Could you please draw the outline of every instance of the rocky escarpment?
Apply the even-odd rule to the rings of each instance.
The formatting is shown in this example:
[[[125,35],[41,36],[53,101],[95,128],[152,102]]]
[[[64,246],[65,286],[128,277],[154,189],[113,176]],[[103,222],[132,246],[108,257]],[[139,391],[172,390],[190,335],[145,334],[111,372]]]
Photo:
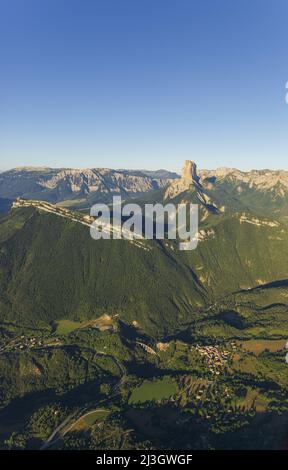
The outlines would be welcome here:
[[[186,161],[183,168],[181,178],[175,180],[170,183],[165,192],[165,200],[177,198],[184,202],[188,199],[195,203],[200,203],[201,215],[202,220],[207,218],[209,213],[213,212],[224,213],[230,212],[235,213],[249,212],[260,215],[261,217],[276,218],[286,223],[288,222],[288,171],[270,170],[254,170],[246,172],[233,168],[220,168],[213,170],[197,170],[196,164],[192,161]]]
[[[86,199],[96,194],[107,196],[115,194],[120,194],[125,196],[141,194],[148,192],[154,189],[160,189],[165,187],[176,176],[172,173],[161,171],[148,173],[150,172],[139,171],[115,170],[103,168],[97,169],[61,169],[39,168],[25,167],[11,170],[0,174],[0,197],[6,197],[10,198],[23,197],[31,199],[42,199],[51,202],[57,202],[69,199],[77,198]],[[157,175],[163,175],[161,178]]]
[[[192,161],[186,160],[183,167],[181,178],[172,182],[166,192],[167,197],[171,197],[172,194],[176,195],[190,188],[191,186],[195,186],[201,189],[212,189],[215,184],[226,181],[236,185],[235,188],[238,193],[241,193],[242,189],[242,185],[254,190],[273,192],[283,197],[288,191],[288,171],[282,170],[254,170],[246,172],[233,168],[220,167],[214,170],[207,170],[203,169],[197,170],[197,165]]]
[[[26,200],[19,197],[14,202],[13,200],[12,209],[23,208],[28,208],[32,207],[38,211],[54,215],[85,226],[90,228],[95,220],[95,218],[87,214],[87,215],[77,211],[72,211],[63,207],[56,206],[47,202],[43,201],[33,200]],[[126,232],[126,240],[130,243],[134,245],[147,251],[149,251],[150,247],[142,241],[137,239],[133,239],[129,237],[127,233],[128,231],[122,228],[122,233]],[[102,221],[101,227],[103,231],[107,233],[112,236],[112,227],[109,223],[105,225]]]
[[[200,170],[199,175],[203,185],[208,185],[212,182],[222,182],[225,180],[237,185],[238,192],[242,191],[242,186],[264,192],[273,192],[281,197],[288,193],[288,171],[282,170],[254,170],[246,172],[233,168],[228,168],[224,167],[222,168],[218,168],[214,170]]]
[[[125,192],[128,193],[140,193],[147,192],[153,189],[158,189],[163,187],[170,181],[166,179],[156,179],[145,176],[137,176],[121,172],[108,169],[87,169],[83,170],[71,169],[65,169],[60,171],[55,175],[50,178],[41,178],[38,183],[42,188],[54,189],[61,185],[65,184],[70,191],[73,193],[81,192],[85,194],[92,192],[100,191],[106,193],[112,192],[117,193]]]
[[[182,170],[182,177],[170,183],[166,191],[165,192],[164,199],[172,199],[185,192],[189,190],[193,191],[195,195],[195,202],[199,203],[207,209],[217,210],[216,206],[208,195],[206,194],[201,182],[200,178],[197,173],[197,166],[194,161],[186,160],[184,163]]]
[[[184,163],[184,165],[182,171],[182,181],[184,181],[189,184],[194,182],[195,183],[199,183],[199,178],[197,174],[197,167],[196,163],[190,160],[186,160]]]
[[[182,193],[190,188],[194,186],[200,191],[202,191],[202,188],[199,182],[199,178],[197,174],[197,168],[196,164],[192,161],[186,160],[182,169],[182,173],[181,178],[177,179],[169,184],[164,197],[166,199],[171,199]]]

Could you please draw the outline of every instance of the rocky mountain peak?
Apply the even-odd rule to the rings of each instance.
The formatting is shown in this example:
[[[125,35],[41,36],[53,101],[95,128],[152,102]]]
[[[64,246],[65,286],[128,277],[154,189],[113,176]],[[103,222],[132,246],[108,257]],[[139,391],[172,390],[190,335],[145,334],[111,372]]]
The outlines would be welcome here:
[[[177,197],[176,196],[179,194],[189,190],[193,185],[196,190],[198,194],[202,193],[202,186],[200,182],[200,179],[197,174],[197,166],[194,161],[189,160],[185,160],[183,165],[181,178],[175,180],[170,183],[164,195],[164,199]]]
[[[196,163],[190,160],[185,160],[182,170],[182,179],[186,181],[187,182],[198,182],[199,180],[199,178],[197,174],[197,167]]]

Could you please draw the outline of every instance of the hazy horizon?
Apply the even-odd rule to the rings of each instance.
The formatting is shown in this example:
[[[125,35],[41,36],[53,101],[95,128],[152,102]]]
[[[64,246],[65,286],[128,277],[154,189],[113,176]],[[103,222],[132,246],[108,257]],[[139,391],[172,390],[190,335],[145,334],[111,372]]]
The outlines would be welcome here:
[[[135,171],[167,171],[177,173],[180,175],[181,173],[182,166],[177,167],[173,168],[155,167],[120,167],[100,166],[100,165],[85,167],[87,166],[57,166],[55,167],[47,165],[20,165],[13,167],[8,167],[5,169],[0,169],[0,173],[16,169],[20,170],[23,169],[33,169],[37,170],[44,169],[60,169],[85,170],[90,169],[105,168],[113,170],[126,171],[124,170]],[[235,166],[229,166],[223,165],[215,167],[205,167],[201,165],[196,161],[192,159],[188,159],[195,162],[198,170],[216,170],[221,168],[236,169],[242,172],[261,171],[288,171],[288,168],[266,167],[259,167],[243,168]],[[182,163],[183,166],[184,159]]]

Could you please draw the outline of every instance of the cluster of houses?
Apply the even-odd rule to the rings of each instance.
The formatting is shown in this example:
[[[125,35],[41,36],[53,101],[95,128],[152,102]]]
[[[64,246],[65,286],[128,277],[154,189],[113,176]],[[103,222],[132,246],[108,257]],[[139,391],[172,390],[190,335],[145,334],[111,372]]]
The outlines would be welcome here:
[[[196,349],[201,356],[204,357],[207,363],[209,371],[214,375],[220,375],[221,371],[227,364],[228,360],[231,356],[231,352],[227,350],[222,350],[216,346],[201,346],[197,344]]]
[[[0,348],[0,352],[2,352],[10,350],[18,350],[31,349],[37,347],[42,346],[42,341],[35,337],[29,338],[28,339],[25,335],[21,335],[20,337],[15,338],[4,345]]]

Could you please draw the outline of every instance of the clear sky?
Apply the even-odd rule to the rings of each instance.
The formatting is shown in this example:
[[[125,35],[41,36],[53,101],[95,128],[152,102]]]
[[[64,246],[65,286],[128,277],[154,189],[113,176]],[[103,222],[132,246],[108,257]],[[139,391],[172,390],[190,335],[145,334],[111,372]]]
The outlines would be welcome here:
[[[175,170],[180,168],[184,159],[193,159],[202,167],[232,166],[244,169],[257,168],[288,168],[288,106],[285,102],[285,85],[288,79],[288,0],[0,0],[0,170],[25,165],[40,165],[63,167],[165,168]]]

